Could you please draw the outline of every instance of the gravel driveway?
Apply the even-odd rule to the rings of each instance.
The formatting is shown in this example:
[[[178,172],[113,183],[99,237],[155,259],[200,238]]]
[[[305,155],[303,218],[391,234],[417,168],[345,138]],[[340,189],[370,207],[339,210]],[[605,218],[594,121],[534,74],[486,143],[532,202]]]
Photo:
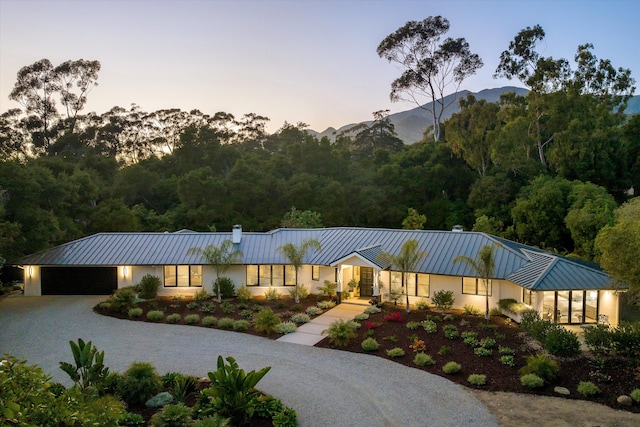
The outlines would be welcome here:
[[[172,371],[202,376],[215,369],[217,356],[233,356],[245,371],[270,366],[271,370],[258,385],[263,392],[272,394],[297,411],[300,426],[498,426],[497,422],[484,405],[465,389],[443,378],[387,361],[377,357],[274,341],[250,335],[188,326],[132,322],[96,315],[91,308],[105,297],[88,296],[52,296],[32,297],[16,296],[0,299],[0,354],[10,354],[38,365],[53,376],[54,380],[70,385],[68,377],[59,368],[59,361],[73,361],[68,342],[80,338],[92,341],[105,355],[105,364],[112,370],[123,372],[133,361],[147,361],[153,363],[161,374]]]

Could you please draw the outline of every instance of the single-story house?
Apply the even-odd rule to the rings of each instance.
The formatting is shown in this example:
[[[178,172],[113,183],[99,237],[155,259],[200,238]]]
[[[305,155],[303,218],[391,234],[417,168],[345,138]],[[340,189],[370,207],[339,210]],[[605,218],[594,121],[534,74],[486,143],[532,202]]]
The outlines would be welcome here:
[[[190,248],[218,245],[229,239],[243,254],[241,262],[232,266],[226,274],[237,287],[245,285],[256,295],[261,295],[270,287],[278,288],[284,295],[296,282],[295,270],[277,249],[288,242],[297,245],[309,238],[319,240],[322,251],[309,250],[298,273],[298,281],[316,294],[326,279],[337,283],[339,295],[347,290],[347,283],[354,278],[360,283],[360,297],[378,296],[387,301],[390,289],[401,288],[402,274],[377,260],[382,251],[396,255],[405,241],[416,239],[420,250],[428,253],[407,278],[407,291],[412,304],[441,290],[453,291],[457,309],[470,304],[482,309],[485,305],[485,291],[489,293],[490,307],[496,307],[500,299],[510,298],[534,308],[545,318],[564,324],[585,324],[606,320],[613,325],[618,324],[619,312],[618,293],[610,277],[593,264],[581,262],[480,232],[408,230],[343,227],[312,229],[279,229],[268,232],[243,232],[241,226],[235,226],[231,232],[195,232],[186,230],[170,233],[123,232],[94,234],[23,258],[14,263],[24,269],[25,295],[78,294],[109,294],[116,289],[137,284],[147,273],[156,276],[163,282],[159,295],[190,295],[203,288],[212,293],[212,284],[216,277],[214,269],[199,256],[188,253]],[[496,244],[495,259],[495,274],[486,291],[482,281],[468,265],[452,262],[459,254],[475,259],[481,247]]]

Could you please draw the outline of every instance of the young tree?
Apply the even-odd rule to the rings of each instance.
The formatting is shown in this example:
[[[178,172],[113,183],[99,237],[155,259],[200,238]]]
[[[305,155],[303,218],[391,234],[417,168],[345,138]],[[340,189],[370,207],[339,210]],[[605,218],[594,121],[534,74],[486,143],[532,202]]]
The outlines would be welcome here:
[[[404,242],[399,253],[395,255],[388,252],[382,252],[376,257],[376,261],[384,263],[396,268],[402,273],[402,285],[405,291],[406,299],[406,310],[408,314],[410,311],[409,297],[407,287],[407,282],[405,278],[406,274],[412,272],[416,271],[419,262],[424,258],[429,256],[428,252],[419,250],[419,242],[413,238]]]
[[[232,265],[240,262],[243,255],[242,251],[234,247],[233,241],[226,239],[218,246],[212,244],[205,247],[206,248],[196,247],[190,248],[187,253],[189,255],[198,255],[208,263],[214,269],[216,276],[216,288],[217,298],[219,303],[222,301],[220,285],[220,276],[225,274],[229,270]]]
[[[426,221],[426,216],[419,213],[416,209],[412,208],[408,208],[407,215],[402,222],[402,228],[405,229],[416,230],[420,230],[424,228],[424,224]]]
[[[450,85],[454,85],[453,92],[456,93],[464,79],[483,66],[481,58],[476,54],[472,54],[465,38],[454,39],[448,38],[441,42],[441,38],[449,29],[449,20],[440,16],[433,16],[420,21],[410,21],[383,40],[377,48],[378,56],[401,65],[404,70],[401,76],[393,81],[390,97],[392,101],[410,100],[430,113],[433,120],[434,130],[434,139],[438,142],[441,138],[441,118],[445,109],[455,102],[456,96],[452,97],[450,102],[444,103],[445,92]],[[425,96],[432,102],[430,107],[421,103],[418,98]]]
[[[297,246],[292,243],[287,243],[277,248],[277,249],[289,262],[294,267],[296,276],[295,283],[295,304],[299,303],[298,286],[298,272],[302,265],[304,258],[308,252],[312,249],[318,252],[322,250],[320,242],[315,239],[309,238],[303,240],[300,245]]]
[[[495,269],[495,250],[503,245],[494,243],[490,245],[484,245],[479,251],[475,259],[462,255],[456,256],[453,261],[454,264],[463,263],[472,269],[478,277],[482,279],[485,291],[486,309],[485,314],[485,318],[488,323],[489,319],[489,282],[494,275]]]
[[[285,213],[280,223],[281,227],[288,228],[321,228],[323,227],[320,213],[309,210],[300,211],[293,206],[289,212]]]

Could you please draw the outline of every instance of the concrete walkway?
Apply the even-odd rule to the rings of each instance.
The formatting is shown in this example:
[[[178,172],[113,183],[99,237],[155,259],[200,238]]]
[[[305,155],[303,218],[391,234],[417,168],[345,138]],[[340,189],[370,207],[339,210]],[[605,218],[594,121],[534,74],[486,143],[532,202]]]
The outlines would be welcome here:
[[[322,340],[327,335],[322,335],[322,331],[326,330],[332,322],[342,319],[346,321],[353,320],[356,315],[362,313],[369,305],[367,300],[353,299],[355,300],[348,300],[327,311],[316,317],[309,322],[298,327],[297,331],[283,336],[276,341],[312,346]]]

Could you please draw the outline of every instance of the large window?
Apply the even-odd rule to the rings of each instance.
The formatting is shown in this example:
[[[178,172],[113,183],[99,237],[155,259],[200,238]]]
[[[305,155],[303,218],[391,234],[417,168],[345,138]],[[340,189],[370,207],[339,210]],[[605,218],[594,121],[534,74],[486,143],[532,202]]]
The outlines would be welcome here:
[[[164,287],[202,287],[202,266],[198,265],[170,265],[168,266],[164,266]]]
[[[533,292],[532,291],[527,289],[523,289],[523,303],[529,306],[532,306],[533,294]]]
[[[405,276],[405,280],[407,287],[408,296],[429,297],[429,291],[430,279],[428,274],[414,273],[407,273]],[[402,289],[402,273],[391,271],[391,279],[392,289]]]
[[[289,265],[247,265],[246,270],[246,286],[295,286],[296,275],[294,266]]]
[[[319,280],[319,268],[321,268],[317,265],[312,265],[312,280],[317,281]]]
[[[490,278],[485,289],[485,284],[483,279],[474,277],[463,277],[462,284],[462,294],[479,295],[484,295],[488,294],[490,297],[492,294],[492,281]]]

